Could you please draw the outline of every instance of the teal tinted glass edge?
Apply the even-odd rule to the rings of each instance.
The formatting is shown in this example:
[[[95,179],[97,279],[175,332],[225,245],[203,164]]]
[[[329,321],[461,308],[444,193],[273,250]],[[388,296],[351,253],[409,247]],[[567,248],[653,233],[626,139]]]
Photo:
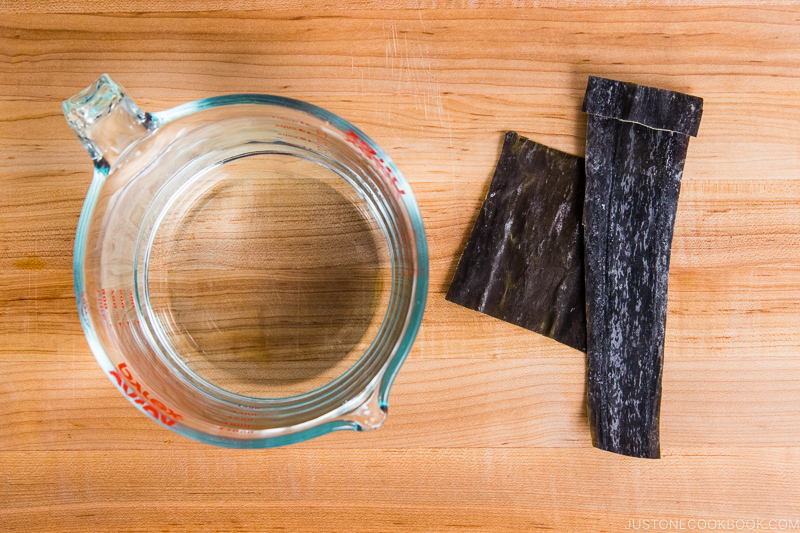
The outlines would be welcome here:
[[[415,280],[413,305],[405,332],[380,381],[378,393],[379,404],[382,409],[388,409],[388,398],[391,387],[414,342],[422,321],[427,301],[429,274],[429,259],[426,235],[419,207],[409,183],[386,152],[361,130],[342,118],[315,105],[285,97],[257,94],[239,94],[213,97],[187,103],[150,115],[155,128],[182,117],[204,109],[232,105],[276,105],[308,113],[328,122],[338,129],[352,131],[371,147],[390,169],[405,192],[402,199],[411,219],[415,234],[418,268]],[[95,166],[92,182],[81,212],[77,229],[73,259],[73,275],[76,300],[81,324],[92,352],[99,365],[112,383],[136,408],[146,415],[141,406],[136,404],[109,373],[114,367],[83,309],[82,297],[85,286],[83,275],[87,228],[100,190],[108,172],[108,168]],[[154,421],[166,429],[198,442],[229,448],[249,449],[278,447],[301,442],[340,430],[362,430],[361,426],[350,420],[336,420],[290,434],[254,439],[240,439],[210,435],[179,424],[169,426],[148,416],[150,420]]]

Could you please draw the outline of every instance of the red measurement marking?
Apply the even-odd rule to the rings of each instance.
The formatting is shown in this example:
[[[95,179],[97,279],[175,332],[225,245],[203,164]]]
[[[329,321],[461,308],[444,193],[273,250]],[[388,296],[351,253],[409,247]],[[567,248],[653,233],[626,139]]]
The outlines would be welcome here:
[[[87,296],[85,290],[81,295],[81,307],[82,313],[86,316],[88,316],[89,310],[89,308]]]
[[[101,320],[108,325],[111,322],[108,316],[107,311],[107,307],[105,304],[105,299],[102,290],[96,290],[96,299],[99,312]]]
[[[124,290],[122,289],[103,289],[96,289],[96,297],[97,307],[101,319],[106,326],[110,327],[123,326],[123,319],[126,326],[131,324],[126,308]],[[132,310],[135,310],[135,303],[132,290],[130,293]],[[108,298],[110,297],[112,305],[109,311]],[[86,308],[84,312],[89,313],[88,302],[86,302]],[[137,325],[140,320],[136,320]]]
[[[256,420],[253,418],[244,417],[228,416],[229,419],[239,420],[249,422],[253,422]]]
[[[218,430],[225,431],[235,433],[245,433],[249,434],[254,432],[252,430],[240,429],[230,428],[222,426],[218,426]]]
[[[135,381],[126,363],[122,363],[116,367],[120,372],[112,371],[108,373],[115,378],[118,385],[122,387],[125,394],[134,400],[134,403],[143,406],[143,410],[149,415],[157,421],[160,421],[168,426],[174,425],[178,420],[182,420],[183,416],[164,405],[162,402],[151,396],[149,392],[143,389],[139,383]]]
[[[396,176],[394,176],[392,171],[385,163],[383,159],[378,158],[376,151],[359,136],[351,130],[345,134],[345,139],[359,150],[365,158],[374,163],[385,171],[385,176],[389,179],[398,195],[402,195],[406,193],[401,187]]]
[[[312,127],[312,125],[307,122],[297,119],[289,118],[285,120],[287,120],[293,123],[307,126]]]
[[[126,325],[130,324],[129,320],[127,320],[127,315],[125,312],[124,294],[122,289],[119,290],[120,294],[119,297],[122,310],[126,317]],[[120,327],[122,325],[121,321],[120,323]]]
[[[113,309],[117,309],[116,298],[115,291],[113,290],[111,290],[111,296]],[[121,326],[122,325],[121,321],[119,321],[119,325]]]
[[[321,153],[329,154],[327,138],[328,134],[322,130],[312,126],[306,122],[289,119],[284,119],[295,124],[301,124],[309,127],[305,129],[290,125],[277,123],[275,127],[285,131],[279,134],[285,139],[295,139],[311,145],[317,145]],[[299,144],[300,148],[310,149],[308,145],[304,144]],[[288,132],[294,132],[294,135]],[[307,137],[301,135],[304,133]]]
[[[288,133],[284,133],[281,135],[285,138],[290,139],[294,139],[307,142],[313,142],[309,139]],[[304,144],[299,144],[301,148],[308,149],[310,148]]]

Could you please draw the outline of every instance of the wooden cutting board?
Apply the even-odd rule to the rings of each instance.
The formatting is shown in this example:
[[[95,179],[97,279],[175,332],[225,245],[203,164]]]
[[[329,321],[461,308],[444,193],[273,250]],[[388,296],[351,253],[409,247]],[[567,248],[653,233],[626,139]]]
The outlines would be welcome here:
[[[584,531],[800,528],[800,60],[800,9],[794,6],[710,6],[689,1],[667,8],[640,2],[601,8],[541,1],[541,7],[466,7],[467,2],[357,1],[348,6],[309,2],[248,3],[204,2],[151,1],[59,2],[6,0],[0,30],[0,531],[514,531]],[[252,451],[218,449],[192,442],[157,426],[128,404],[98,368],[82,333],[73,296],[71,258],[77,219],[91,179],[90,160],[60,114],[60,102],[93,82],[104,71],[126,87],[142,108],[153,112],[212,95],[242,92],[277,94],[316,103],[358,125],[391,154],[412,185],[424,217],[431,252],[429,304],[417,341],[393,388],[387,424],[372,433],[337,433],[287,448]],[[590,73],[702,96],[705,110],[699,136],[690,143],[676,225],[671,267],[661,429],[663,459],[655,461],[616,456],[591,448],[585,406],[586,356],[538,335],[445,302],[445,292],[492,175],[506,129],[559,149],[583,156],[586,119],[579,110]]]

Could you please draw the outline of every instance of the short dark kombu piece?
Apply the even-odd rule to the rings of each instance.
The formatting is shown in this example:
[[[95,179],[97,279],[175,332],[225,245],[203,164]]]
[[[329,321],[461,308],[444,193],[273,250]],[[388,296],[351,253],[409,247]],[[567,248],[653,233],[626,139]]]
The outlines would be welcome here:
[[[662,369],[667,305],[667,288],[671,243],[683,168],[690,136],[696,136],[702,112],[702,99],[688,95],[600,78],[590,77],[582,109],[589,114],[586,153],[586,195],[583,210],[586,281],[588,372],[588,404],[593,441],[597,448],[635,457],[656,458],[660,457],[659,426]]]
[[[446,298],[455,303],[547,336],[581,351],[586,351],[586,330],[581,222],[585,180],[583,159],[541,145],[508,131],[490,188],[464,250]]]

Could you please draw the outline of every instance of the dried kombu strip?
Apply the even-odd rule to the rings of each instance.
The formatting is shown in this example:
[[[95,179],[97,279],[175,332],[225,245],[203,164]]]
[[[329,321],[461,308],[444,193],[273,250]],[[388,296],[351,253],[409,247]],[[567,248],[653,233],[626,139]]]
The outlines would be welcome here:
[[[662,368],[667,306],[667,286],[671,244],[682,173],[690,136],[696,136],[702,112],[702,99],[684,94],[600,78],[590,77],[582,110],[588,113],[586,156],[586,195],[583,209],[586,281],[588,372],[588,405],[593,444],[600,449],[635,457],[656,458],[660,457],[659,424]]]
[[[490,188],[464,250],[447,295],[447,300],[547,336],[581,351],[586,350],[586,330],[583,263],[582,210],[585,180],[583,159],[541,145],[508,131]]]

